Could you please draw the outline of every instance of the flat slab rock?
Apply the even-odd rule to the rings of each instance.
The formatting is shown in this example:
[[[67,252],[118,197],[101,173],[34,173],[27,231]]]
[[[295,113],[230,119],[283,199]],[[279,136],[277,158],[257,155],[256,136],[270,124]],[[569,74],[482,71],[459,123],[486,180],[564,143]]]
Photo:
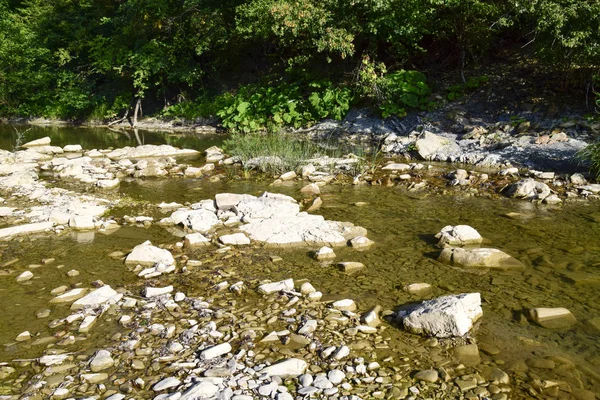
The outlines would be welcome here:
[[[479,293],[469,293],[465,294],[445,296],[423,302],[415,306],[411,306],[402,310],[397,313],[397,320],[403,324],[405,330],[414,333],[432,336],[440,338],[464,336],[473,327],[473,323],[479,319],[483,314],[481,307],[481,298]]]
[[[179,149],[169,145],[141,145],[143,146],[131,147],[126,147],[114,150],[106,155],[110,160],[132,159],[134,160],[142,158],[161,157],[191,157],[200,155],[199,151],[188,149]]]
[[[474,249],[452,248],[445,248],[438,257],[438,261],[449,264],[459,266],[466,268],[482,268],[480,267],[499,269],[524,269],[525,265],[513,257],[499,250],[491,248],[478,248]]]
[[[467,225],[460,225],[454,226],[448,225],[441,229],[441,231],[434,237],[439,238],[438,245],[442,246],[446,245],[455,246],[461,246],[471,244],[479,244],[484,240],[479,233],[473,228]]]

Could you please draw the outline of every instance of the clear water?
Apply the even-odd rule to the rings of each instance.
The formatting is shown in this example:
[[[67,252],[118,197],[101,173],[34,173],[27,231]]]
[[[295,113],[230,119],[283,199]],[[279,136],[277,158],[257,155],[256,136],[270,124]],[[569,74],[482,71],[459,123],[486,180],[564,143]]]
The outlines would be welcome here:
[[[360,261],[368,267],[349,276],[332,265],[321,265],[309,256],[309,249],[257,249],[251,252],[252,262],[242,262],[235,258],[220,263],[237,271],[244,279],[308,279],[330,299],[348,297],[356,300],[361,311],[378,304],[388,309],[410,302],[452,293],[481,292],[484,315],[478,328],[473,334],[479,343],[493,343],[502,351],[495,359],[507,363],[538,355],[567,357],[577,365],[583,387],[600,393],[600,333],[587,322],[600,316],[600,203],[575,201],[556,208],[512,199],[476,197],[461,194],[435,195],[413,193],[397,187],[329,185],[322,190],[324,205],[318,213],[332,220],[347,220],[367,228],[376,245],[367,251],[358,252],[349,248],[336,249],[337,261]],[[53,333],[46,326],[49,320],[66,316],[69,308],[62,306],[48,306],[51,289],[62,284],[87,286],[97,278],[112,285],[143,285],[121,262],[107,257],[110,252],[127,250],[147,239],[156,244],[171,244],[179,240],[160,227],[144,228],[126,227],[109,236],[97,234],[92,242],[81,244],[67,234],[62,237],[27,238],[3,244],[1,263],[18,258],[18,262],[1,269],[0,280],[0,343],[11,344],[0,349],[0,361],[38,355],[41,350],[14,344],[13,338],[25,329],[44,337]],[[206,179],[140,180],[123,183],[119,189],[124,196],[156,204],[162,201],[195,202],[221,192],[258,194],[265,190],[288,194],[300,199],[300,183],[287,186],[270,187],[270,181],[224,180],[213,184]],[[467,271],[439,263],[436,258],[439,253],[433,237],[444,225],[467,224],[477,229],[486,240],[485,245],[503,250],[526,264],[525,271]],[[549,330],[528,322],[523,314],[531,307],[567,307],[579,321],[575,327],[565,330]],[[16,284],[15,277],[29,265],[49,257],[57,258],[55,263],[32,269],[36,277],[28,284]],[[421,297],[404,292],[403,286],[418,281],[433,285],[433,290]],[[117,327],[107,323],[96,330],[95,339],[82,342],[79,346],[90,348],[102,341],[102,334]],[[154,209],[139,207],[135,210],[122,208],[115,213],[134,215],[156,215]],[[386,331],[400,346],[410,336],[391,327]],[[201,293],[203,289],[190,279],[181,282],[183,291]],[[35,311],[47,307],[52,309],[51,317],[41,320],[35,319]],[[272,253],[283,257],[284,262],[273,264],[267,260]],[[75,278],[66,278],[66,271],[76,268],[81,274]]]

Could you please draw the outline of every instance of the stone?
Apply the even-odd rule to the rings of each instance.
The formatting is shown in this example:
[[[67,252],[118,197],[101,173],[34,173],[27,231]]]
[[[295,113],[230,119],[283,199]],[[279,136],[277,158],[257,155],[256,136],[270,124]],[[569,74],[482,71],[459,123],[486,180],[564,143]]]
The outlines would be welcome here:
[[[425,131],[422,137],[416,141],[415,146],[420,157],[425,160],[432,160],[445,161],[450,157],[454,157],[460,152],[460,148],[456,142],[452,139],[442,137],[427,131]]]
[[[542,200],[549,196],[551,192],[550,188],[545,183],[536,181],[532,178],[528,178],[510,185],[506,189],[506,195],[510,197],[531,199],[534,200]]]
[[[210,239],[206,238],[205,236],[200,233],[191,233],[193,234],[189,234],[184,237],[184,247],[189,248],[195,248],[204,247],[210,245],[211,243]]]
[[[89,332],[91,328],[95,323],[97,319],[97,316],[93,315],[89,315],[84,318],[79,327],[78,330],[79,333],[85,333]]]
[[[49,146],[51,142],[51,138],[49,137],[42,137],[44,138],[37,139],[26,143],[21,146],[21,147],[26,148],[30,148],[42,146]]]
[[[15,338],[15,341],[20,342],[26,341],[31,339],[31,335],[29,331],[25,331],[21,333]]]
[[[344,380],[346,376],[344,372],[338,369],[330,370],[327,376],[328,380],[334,385],[338,385]]]
[[[41,365],[46,366],[59,365],[63,363],[69,356],[68,354],[59,354],[55,355],[46,355],[41,357],[38,361]]]
[[[169,145],[140,145],[142,146],[132,147],[127,146],[122,148],[116,149],[105,154],[107,158],[117,161],[126,159],[133,160],[152,158],[181,157],[192,158],[198,157],[199,153],[198,151],[190,149],[178,149]]]
[[[103,349],[96,352],[96,353],[92,358],[90,362],[90,367],[93,372],[99,372],[106,369],[111,368],[114,364],[114,362],[109,351]]]
[[[216,146],[211,146],[210,148],[206,149],[204,153],[206,158],[207,163],[208,162],[216,162],[221,160],[225,158],[225,157],[224,153],[222,149]]]
[[[295,378],[300,375],[304,374],[308,367],[307,363],[303,360],[295,358],[288,358],[290,359],[285,359],[278,362],[261,370],[260,372],[269,376],[277,376],[283,378]]]
[[[371,247],[374,243],[374,242],[366,237],[362,236],[358,236],[352,239],[351,239],[349,243],[351,247],[359,250],[363,249],[367,249]]]
[[[153,391],[158,392],[176,387],[180,385],[181,381],[178,379],[174,377],[167,377],[156,383],[152,388]]]
[[[355,272],[364,268],[365,268],[365,265],[359,262],[341,262],[337,264],[338,268],[344,272],[349,273]]]
[[[148,287],[144,288],[144,295],[146,298],[150,298],[166,294],[173,292],[173,286],[167,286],[165,287]]]
[[[346,358],[350,353],[350,349],[349,347],[344,345],[345,346],[341,346],[333,353],[332,358],[335,360],[340,360]]]
[[[144,266],[153,266],[156,264],[161,263],[167,265],[174,265],[175,261],[172,255],[168,250],[159,248],[152,245],[151,241],[147,241],[135,247],[125,260],[125,264],[138,264]]]
[[[324,246],[314,253],[314,258],[319,261],[323,261],[330,260],[334,259],[336,256],[332,248],[325,246]]]
[[[178,210],[171,214],[171,219],[175,225],[181,225],[193,232],[199,232],[203,234],[206,234],[212,231],[216,227],[222,224],[222,223],[217,216],[214,211],[209,210],[202,208],[190,210],[186,209]]]
[[[105,304],[115,304],[121,299],[123,295],[118,293],[114,290],[108,285],[105,285],[80,298],[71,305],[71,310],[77,310],[82,309],[88,307],[94,308],[100,305]]]
[[[416,373],[414,377],[416,380],[421,381],[432,383],[433,383],[437,382],[438,378],[438,373],[436,370],[432,369],[427,369],[429,370],[423,370]]]
[[[17,275],[16,281],[19,282],[24,282],[29,280],[33,278],[34,274],[30,271],[23,271],[18,277]]]
[[[223,344],[216,345],[208,348],[201,351],[200,354],[201,359],[206,360],[210,360],[217,357],[224,355],[232,351],[232,346],[228,343],[221,343]]]
[[[482,315],[480,293],[465,294],[445,296],[423,302],[418,305],[405,310],[400,311],[397,316],[402,322],[405,329],[410,332],[442,338],[458,336],[463,336],[473,327],[473,323],[479,319]]]
[[[403,290],[407,292],[407,293],[416,294],[426,292],[431,290],[431,285],[426,283],[415,283],[404,286]]]
[[[532,320],[543,327],[551,329],[561,329],[573,327],[577,322],[577,320],[569,310],[565,308],[534,308],[530,310],[530,316]]]
[[[301,285],[300,289],[300,293],[305,296],[309,295],[309,294],[317,292],[313,285],[309,282],[305,282]]]
[[[280,175],[279,179],[280,179],[283,181],[292,180],[296,178],[297,176],[296,172],[292,171],[290,171]]]
[[[83,288],[77,288],[68,291],[50,300],[50,303],[54,304],[61,303],[67,303],[72,302],[76,300],[85,296],[89,289]]]
[[[304,335],[308,335],[314,332],[317,328],[318,324],[317,320],[311,319],[304,322],[304,324],[298,329],[298,334]]]
[[[379,313],[381,312],[381,306],[377,305],[362,315],[360,319],[360,322],[367,325],[367,326],[374,327],[378,327],[381,323],[381,321],[379,317]]]
[[[556,194],[552,194],[544,198],[543,203],[551,205],[561,204],[562,202],[562,200]]]
[[[483,267],[487,268],[504,269],[524,269],[525,267],[523,263],[511,256],[497,249],[489,248],[477,248],[473,249],[453,248],[444,248],[438,257],[438,261],[449,264],[459,266],[466,268],[479,268]]]
[[[556,364],[553,360],[545,358],[537,357],[531,357],[533,358],[528,358],[526,361],[527,366],[531,368],[542,369],[546,369],[551,370],[555,368]]]
[[[317,195],[321,193],[319,186],[313,183],[311,183],[301,188],[301,193],[311,195]]]
[[[82,146],[78,144],[74,144],[76,145],[66,145],[63,147],[63,151],[66,152],[82,152]]]
[[[388,164],[382,168],[382,170],[401,171],[406,171],[411,169],[410,165],[402,163],[390,163],[392,164]]]
[[[246,245],[250,244],[250,240],[245,234],[241,233],[234,233],[236,234],[225,235],[220,237],[219,240],[222,244],[227,245]]]
[[[357,307],[355,302],[353,300],[349,299],[342,299],[344,300],[339,300],[332,303],[332,307],[335,309],[342,311],[348,311],[352,312],[356,311]]]
[[[103,189],[112,189],[118,187],[120,184],[120,180],[117,178],[113,179],[103,179],[99,180],[96,182],[96,186]]]
[[[470,344],[464,345],[457,346],[452,350],[462,364],[468,366],[474,366],[480,363],[481,359],[480,360],[479,347],[475,344]]]
[[[21,225],[0,229],[0,239],[11,238],[9,237],[27,235],[48,231],[52,229],[55,223],[51,222],[40,222],[38,223],[34,223]]]
[[[81,380],[90,384],[97,384],[106,381],[109,377],[107,373],[88,373],[86,374],[80,374]]]
[[[455,226],[447,225],[435,236],[439,240],[437,245],[462,246],[472,244],[478,244],[484,240],[479,233],[473,228],[467,225],[459,225]]]
[[[286,280],[260,285],[258,289],[259,292],[266,295],[283,291],[293,291],[294,287],[294,283],[293,279],[288,279]]]
[[[219,390],[218,386],[210,382],[201,382],[191,386],[187,391],[183,392],[179,400],[187,400],[208,399],[212,398]]]

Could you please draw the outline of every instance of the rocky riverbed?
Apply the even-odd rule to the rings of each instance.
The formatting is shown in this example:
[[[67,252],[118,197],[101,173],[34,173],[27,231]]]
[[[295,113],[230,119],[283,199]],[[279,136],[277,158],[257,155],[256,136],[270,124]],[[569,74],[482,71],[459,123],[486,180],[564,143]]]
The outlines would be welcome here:
[[[597,347],[592,338],[598,336],[597,277],[590,268],[600,247],[594,240],[568,239],[570,230],[557,235],[563,242],[560,252],[546,233],[553,225],[547,214],[563,212],[600,192],[581,176],[505,168],[499,171],[449,170],[436,164],[391,161],[357,177],[341,174],[347,162],[309,162],[305,168],[264,183],[265,192],[230,190],[223,167],[234,162],[216,148],[206,151],[204,163],[185,161],[200,154],[162,146],[92,151],[37,142],[24,151],[3,154],[2,207],[3,235],[2,276],[46,302],[31,315],[37,321],[3,329],[13,333],[0,360],[1,398],[155,398],[160,399],[341,398],[525,398],[545,396],[593,400],[599,385]],[[498,211],[479,224],[465,212],[477,198],[494,197]],[[77,240],[95,248],[93,258],[73,254],[58,249],[72,233]],[[124,193],[138,185],[148,185],[155,192],[141,204],[132,203]],[[215,189],[183,193],[155,189],[179,183],[191,190],[213,184]],[[428,210],[449,210],[432,217],[413,207],[418,204]],[[95,263],[120,272],[111,274],[92,267]],[[44,283],[53,269],[62,277]],[[375,189],[376,199],[365,194]],[[576,348],[577,340],[589,348]],[[596,202],[583,203],[594,209]]]

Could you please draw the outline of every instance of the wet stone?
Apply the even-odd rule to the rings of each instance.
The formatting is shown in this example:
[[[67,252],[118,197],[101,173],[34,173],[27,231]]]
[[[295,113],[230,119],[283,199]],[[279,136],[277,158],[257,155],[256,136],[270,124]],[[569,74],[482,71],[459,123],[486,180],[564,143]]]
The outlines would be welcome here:
[[[430,369],[428,370],[423,370],[416,373],[414,377],[416,380],[423,381],[431,383],[433,383],[437,382],[438,378],[438,373],[436,370]]]

